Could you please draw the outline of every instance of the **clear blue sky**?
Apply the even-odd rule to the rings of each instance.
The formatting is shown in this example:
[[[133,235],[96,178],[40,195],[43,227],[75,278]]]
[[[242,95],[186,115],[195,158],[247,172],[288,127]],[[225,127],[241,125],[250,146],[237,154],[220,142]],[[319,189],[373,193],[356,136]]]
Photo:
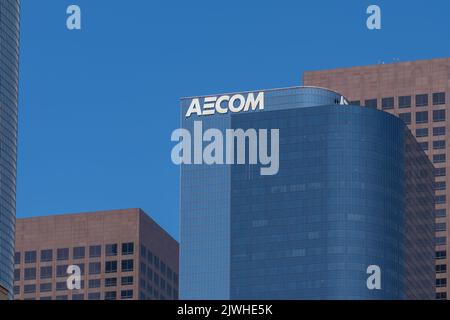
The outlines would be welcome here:
[[[22,0],[21,77],[18,179],[17,184],[17,213],[19,217],[134,207],[141,207],[174,236],[179,239],[179,168],[171,164],[171,132],[179,126],[179,98],[185,96],[299,85],[303,71],[308,70],[371,64],[398,58],[402,61],[450,56],[449,30],[450,3],[441,0],[419,1],[365,1],[361,0],[293,1],[162,1],[135,0],[121,1],[97,0]],[[382,7],[382,31],[370,31],[365,27],[366,7],[376,3]],[[78,4],[82,10],[82,31],[68,31],[65,26],[66,9],[69,4]]]

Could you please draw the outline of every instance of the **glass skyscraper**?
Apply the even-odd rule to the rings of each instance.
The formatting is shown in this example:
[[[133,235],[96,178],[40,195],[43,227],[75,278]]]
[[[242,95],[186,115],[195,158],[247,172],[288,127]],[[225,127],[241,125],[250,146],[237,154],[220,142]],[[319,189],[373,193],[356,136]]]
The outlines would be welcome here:
[[[260,165],[181,165],[181,232],[180,299],[432,299],[434,295],[434,203],[433,186],[434,168],[402,120],[382,111],[353,105],[345,105],[343,97],[337,93],[326,89],[311,87],[295,87],[264,91],[264,109],[236,113],[224,112],[207,116],[185,115],[195,98],[202,105],[216,99],[209,97],[185,98],[181,101],[182,126],[192,132],[194,121],[202,121],[203,129],[279,129],[279,173],[266,176],[260,174]],[[381,269],[381,289],[370,290],[367,285],[368,267],[376,265]],[[237,94],[248,99],[249,92]]]
[[[17,139],[18,117],[18,89],[19,73],[18,69],[19,65],[19,20],[20,0],[0,0],[0,168],[1,166],[0,175],[0,299],[11,298],[12,294],[14,261],[14,233],[16,198],[16,159]]]

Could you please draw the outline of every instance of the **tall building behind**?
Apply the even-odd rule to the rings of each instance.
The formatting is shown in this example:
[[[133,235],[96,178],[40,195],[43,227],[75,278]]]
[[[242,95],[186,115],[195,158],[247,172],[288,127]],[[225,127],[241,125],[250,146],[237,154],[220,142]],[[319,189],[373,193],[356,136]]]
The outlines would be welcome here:
[[[436,276],[436,299],[449,299],[448,274],[449,257],[448,256],[449,218],[448,214],[450,209],[448,186],[450,182],[448,171],[449,167],[450,147],[448,136],[450,131],[448,114],[450,85],[450,58],[400,63],[377,65],[338,69],[306,72],[303,81],[305,85],[325,86],[341,92],[354,103],[371,108],[376,108],[399,116],[409,127],[428,156],[435,166],[435,185],[436,205],[435,209],[436,225],[435,237],[436,241],[436,260],[435,264]]]
[[[12,298],[13,274],[14,236],[15,213],[16,203],[16,163],[18,116],[19,40],[19,14],[20,0],[0,0],[0,166],[2,169],[0,172],[0,299]]]
[[[54,216],[35,217],[17,220],[14,280],[14,299],[29,300],[151,300],[172,300],[178,298],[178,262],[179,248],[177,242],[140,209],[121,210]],[[67,270],[70,265],[79,266],[81,273],[81,290],[69,290],[67,283],[68,275]]]
[[[186,299],[434,299],[434,168],[404,123],[396,117],[381,111],[353,105],[342,105],[343,97],[336,92],[315,87],[290,88],[181,99],[182,127],[194,133],[195,122],[201,121],[204,133],[207,129],[279,129],[279,173],[266,176],[260,174],[261,165],[181,165],[181,223],[180,298]],[[236,113],[224,112],[228,101],[247,100],[263,93],[265,108]],[[382,274],[382,290],[370,290],[367,286],[367,268],[372,265],[380,266]],[[187,113],[193,105],[204,106],[207,116]],[[215,108],[222,111],[211,116],[211,101],[222,101]]]

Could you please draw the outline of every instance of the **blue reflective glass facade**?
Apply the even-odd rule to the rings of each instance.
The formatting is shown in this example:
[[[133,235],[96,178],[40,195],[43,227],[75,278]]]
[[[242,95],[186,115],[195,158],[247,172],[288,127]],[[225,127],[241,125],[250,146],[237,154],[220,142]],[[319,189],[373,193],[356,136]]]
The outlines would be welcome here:
[[[235,165],[225,166],[187,165],[181,167],[181,235],[180,296],[185,299],[379,299],[434,298],[434,270],[433,167],[401,120],[389,114],[370,108],[340,105],[341,95],[324,89],[300,87],[265,91],[265,109],[260,111],[205,117],[184,117],[191,100],[182,100],[182,126],[191,130],[193,120],[202,120],[204,126],[217,128],[280,129],[280,162],[278,175],[262,176],[258,165]],[[382,290],[368,290],[366,283],[368,276],[366,268],[371,265],[380,266],[382,274]]]
[[[17,139],[18,117],[18,104],[17,99],[18,95],[19,37],[19,13],[20,1],[16,0],[0,0],[0,164],[1,168],[0,175],[0,298],[6,294],[10,298],[12,295],[13,274],[14,258],[14,236],[16,193],[16,161]]]

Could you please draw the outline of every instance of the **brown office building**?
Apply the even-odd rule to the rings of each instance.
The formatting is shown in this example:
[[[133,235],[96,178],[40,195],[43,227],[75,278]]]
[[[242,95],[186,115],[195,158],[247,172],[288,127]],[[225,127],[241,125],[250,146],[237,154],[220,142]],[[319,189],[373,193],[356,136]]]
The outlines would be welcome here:
[[[178,270],[179,244],[173,238],[140,209],[123,210],[27,218],[17,220],[16,231],[14,286],[14,298],[30,300],[113,300],[138,299],[145,300],[178,299]],[[81,273],[80,289],[69,290],[67,282],[69,275],[68,266],[79,266]]]
[[[450,114],[448,110],[450,89],[450,58],[388,64],[318,71],[306,72],[303,79],[304,85],[325,87],[338,91],[347,97],[352,103],[380,109],[398,116],[406,122],[435,167],[435,193],[436,204],[435,208],[436,226],[435,238],[436,252],[436,299],[443,300],[449,298],[447,285],[448,271],[448,213],[450,209],[448,198],[448,191],[447,187],[450,183],[448,172],[449,165],[447,160],[450,156],[449,152]]]

